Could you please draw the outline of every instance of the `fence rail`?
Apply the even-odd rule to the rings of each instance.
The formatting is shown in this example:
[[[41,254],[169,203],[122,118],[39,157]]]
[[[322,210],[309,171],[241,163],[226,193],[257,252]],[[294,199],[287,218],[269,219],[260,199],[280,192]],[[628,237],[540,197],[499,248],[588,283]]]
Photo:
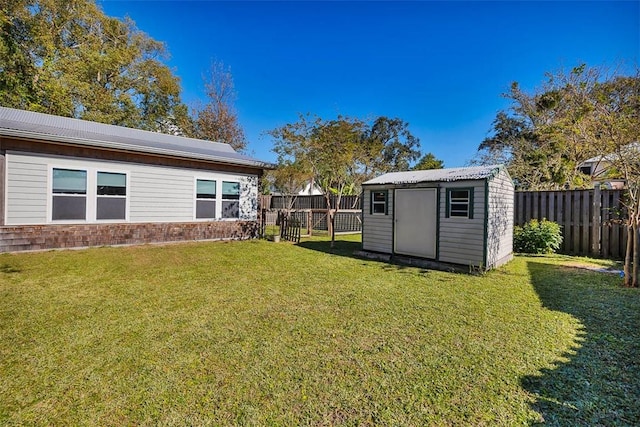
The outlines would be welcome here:
[[[327,209],[325,197],[321,195],[307,196],[298,196],[292,197],[282,196],[262,195],[260,198],[260,204],[261,208],[270,209],[286,209],[297,210],[320,209]],[[351,210],[356,209],[361,209],[361,198],[357,195],[352,195],[348,196],[342,196],[339,209]],[[331,196],[331,204],[332,208],[336,208],[337,197]],[[286,205],[291,201],[293,202],[291,207]]]

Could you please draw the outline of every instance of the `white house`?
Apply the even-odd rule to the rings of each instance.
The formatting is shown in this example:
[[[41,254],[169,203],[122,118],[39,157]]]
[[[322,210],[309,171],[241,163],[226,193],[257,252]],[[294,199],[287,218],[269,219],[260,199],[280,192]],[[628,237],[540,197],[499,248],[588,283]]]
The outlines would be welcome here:
[[[50,248],[192,240],[250,238],[256,233],[258,179],[269,165],[236,152],[227,144],[212,142],[13,109],[0,107],[0,251],[29,250]]]
[[[578,167],[581,172],[590,176],[594,184],[598,183],[610,189],[623,189],[626,182],[622,179],[610,178],[607,175],[611,168],[613,163],[618,156],[636,157],[640,157],[640,142],[635,142],[630,144],[623,146],[620,153],[612,153],[605,155],[598,156],[588,159],[581,163]]]
[[[514,187],[511,179],[505,167],[498,165],[474,167],[427,170],[388,173],[363,183],[362,245],[363,251],[394,256],[411,257],[428,260],[440,266],[448,264],[485,269],[491,269],[506,263],[512,258]]]

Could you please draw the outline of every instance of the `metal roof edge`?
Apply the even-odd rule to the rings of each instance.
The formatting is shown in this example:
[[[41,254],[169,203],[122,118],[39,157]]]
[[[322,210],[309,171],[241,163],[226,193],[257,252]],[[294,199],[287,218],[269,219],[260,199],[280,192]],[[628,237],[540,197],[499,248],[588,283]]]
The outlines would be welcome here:
[[[72,137],[18,130],[3,128],[0,133],[4,136],[7,136],[20,138],[80,145],[92,148],[102,148],[148,154],[156,154],[195,160],[206,160],[219,163],[242,166],[250,166],[262,169],[274,169],[275,165],[257,160],[251,159],[235,158],[207,155],[191,155],[187,152],[153,147],[140,147],[119,143],[106,141]]]

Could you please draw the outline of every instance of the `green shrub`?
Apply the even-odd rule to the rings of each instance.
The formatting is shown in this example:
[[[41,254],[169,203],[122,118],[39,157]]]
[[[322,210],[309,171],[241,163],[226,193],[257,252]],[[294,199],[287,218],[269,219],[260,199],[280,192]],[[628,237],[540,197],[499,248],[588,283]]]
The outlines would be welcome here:
[[[553,253],[558,250],[562,241],[561,226],[554,222],[543,219],[540,221],[533,219],[523,226],[516,226],[514,229],[514,251],[524,253],[538,254],[549,253]]]

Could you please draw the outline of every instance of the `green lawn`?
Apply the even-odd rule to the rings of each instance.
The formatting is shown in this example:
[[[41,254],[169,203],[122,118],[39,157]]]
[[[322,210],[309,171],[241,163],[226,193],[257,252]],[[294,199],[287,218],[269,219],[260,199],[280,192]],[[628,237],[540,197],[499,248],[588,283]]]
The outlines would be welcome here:
[[[0,425],[528,425],[544,420],[550,425],[634,425],[640,418],[640,291],[618,288],[618,277],[564,266],[583,261],[565,257],[518,257],[504,268],[481,276],[429,271],[352,258],[359,236],[344,236],[332,254],[325,239],[304,240],[300,245],[262,241],[197,243],[0,255]]]

